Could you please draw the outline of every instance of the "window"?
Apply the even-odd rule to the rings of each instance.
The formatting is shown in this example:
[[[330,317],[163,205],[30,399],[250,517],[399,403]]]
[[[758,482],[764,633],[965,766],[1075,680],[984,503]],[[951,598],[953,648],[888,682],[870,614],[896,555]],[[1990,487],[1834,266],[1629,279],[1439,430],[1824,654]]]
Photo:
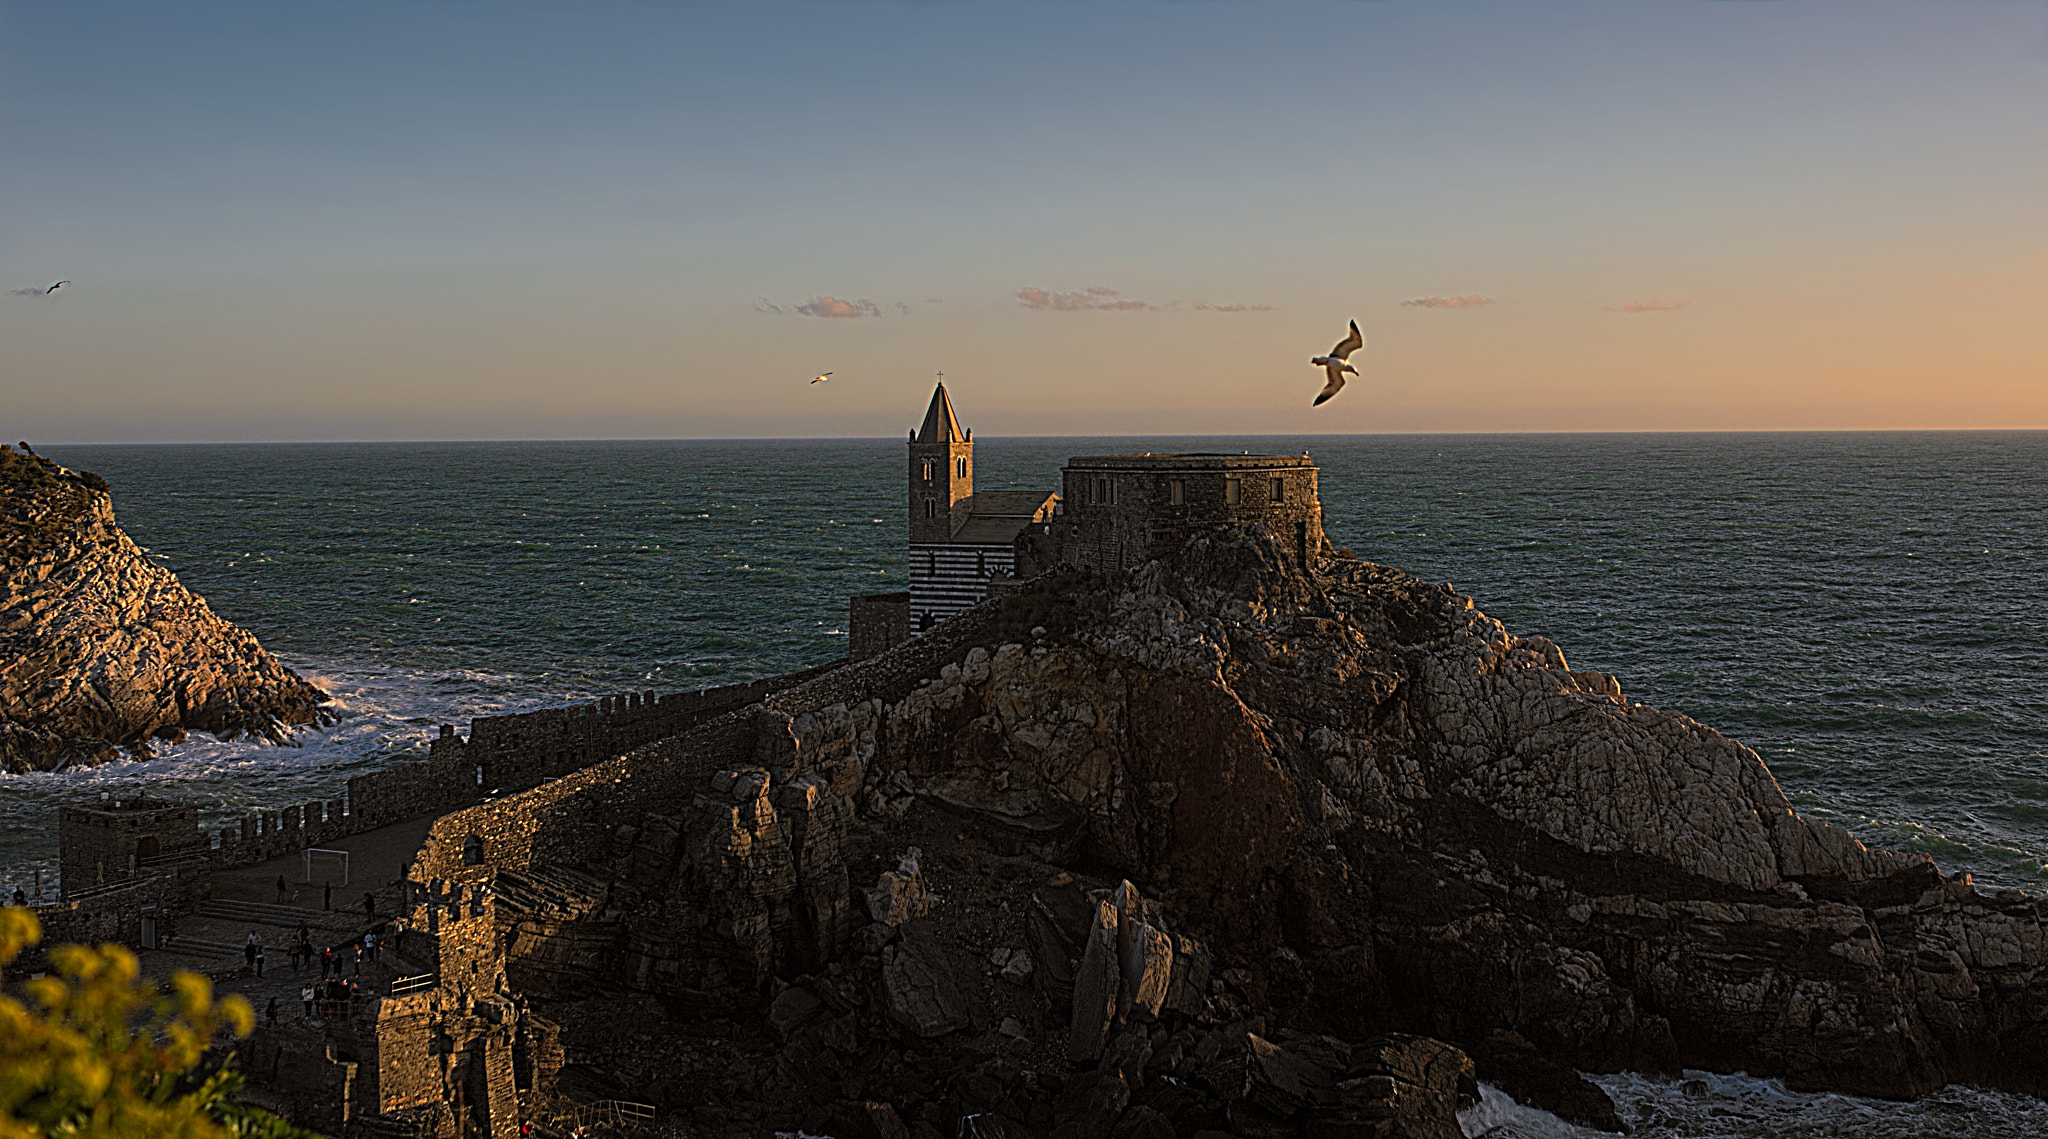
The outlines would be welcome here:
[[[1169,505],[1185,505],[1185,484],[1183,479],[1169,479],[1168,483]]]
[[[988,575],[988,571],[986,561],[987,556],[985,551],[977,551],[977,575],[984,577]]]
[[[936,511],[936,506],[935,499],[928,498],[924,501],[925,513],[925,517],[929,519],[935,517]]]
[[[935,473],[935,465],[933,461],[929,460],[924,460],[921,464],[921,477],[923,481],[930,482],[934,479]]]
[[[956,477],[963,479],[967,478],[968,470],[968,460],[964,457],[959,457],[956,463]]]
[[[1285,486],[1284,479],[1280,477],[1272,477],[1270,481],[1270,500],[1274,505],[1285,501]]]
[[[1240,504],[1242,497],[1242,479],[1229,476],[1226,480],[1226,503],[1232,505]]]
[[[1098,504],[1106,504],[1109,500],[1109,480],[1102,478],[1097,478],[1094,482],[1094,493],[1091,500]]]

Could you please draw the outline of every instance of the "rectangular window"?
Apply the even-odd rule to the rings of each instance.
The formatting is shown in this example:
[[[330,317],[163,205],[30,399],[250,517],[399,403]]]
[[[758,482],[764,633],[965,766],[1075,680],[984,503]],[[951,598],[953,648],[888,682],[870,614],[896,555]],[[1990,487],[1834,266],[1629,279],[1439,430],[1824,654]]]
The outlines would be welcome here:
[[[1275,477],[1270,480],[1270,501],[1275,504],[1285,502],[1285,489],[1284,478]]]
[[[1232,505],[1240,504],[1242,496],[1242,479],[1230,476],[1226,481],[1226,503]]]
[[[1094,482],[1094,489],[1093,502],[1097,504],[1106,504],[1109,500],[1109,484],[1107,479],[1097,478]]]
[[[966,458],[962,457],[957,460],[957,477],[963,479],[967,478],[968,468],[968,462]]]
[[[1109,480],[1108,485],[1108,503],[1113,504],[1117,503],[1117,483],[1113,480]]]
[[[1169,505],[1185,505],[1185,485],[1184,480],[1178,479],[1168,479]]]

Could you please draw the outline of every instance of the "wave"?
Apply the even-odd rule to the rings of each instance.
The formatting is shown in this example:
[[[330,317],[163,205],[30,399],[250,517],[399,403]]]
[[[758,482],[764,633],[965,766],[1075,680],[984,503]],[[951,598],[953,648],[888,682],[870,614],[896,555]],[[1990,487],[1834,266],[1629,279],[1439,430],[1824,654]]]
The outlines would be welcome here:
[[[33,887],[38,870],[46,892],[54,889],[57,871],[56,812],[64,804],[147,792],[187,800],[199,805],[201,827],[211,832],[232,824],[249,810],[277,808],[343,797],[348,777],[422,758],[442,723],[465,725],[469,719],[570,702],[584,693],[541,693],[533,679],[470,669],[424,670],[328,659],[318,676],[337,718],[327,725],[299,730],[283,746],[250,739],[224,741],[196,731],[180,743],[156,745],[154,757],[55,772],[0,775],[0,865],[6,866],[4,890]],[[285,663],[303,675],[313,672],[312,661],[283,657]]]

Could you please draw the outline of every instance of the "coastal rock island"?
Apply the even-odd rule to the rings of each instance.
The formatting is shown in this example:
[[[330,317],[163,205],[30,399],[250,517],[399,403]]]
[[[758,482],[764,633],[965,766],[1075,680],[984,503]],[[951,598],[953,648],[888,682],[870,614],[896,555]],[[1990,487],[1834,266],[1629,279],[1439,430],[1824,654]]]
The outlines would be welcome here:
[[[414,1038],[497,1040],[531,1096],[647,1100],[709,1135],[801,1129],[858,1139],[963,1135],[1111,1139],[1451,1136],[1478,1079],[1571,1120],[1616,1131],[1628,1123],[1581,1072],[1743,1070],[1803,1088],[1909,1098],[1957,1081],[2040,1095],[2048,1068],[2048,957],[2036,898],[1983,894],[1922,856],[1867,849],[1842,829],[1798,816],[1755,752],[1690,719],[1628,700],[1614,677],[1573,669],[1551,641],[1513,635],[1452,588],[1351,558],[1310,557],[1256,529],[1220,527],[1128,572],[1069,568],[1043,573],[872,659],[845,663],[687,731],[439,818],[409,872],[407,925],[433,938],[439,996],[385,1000],[376,1015],[377,1055],[394,1055]],[[362,1111],[442,1134],[459,1074],[418,1080],[394,1070],[357,1083]],[[516,753],[448,736],[429,762],[514,783]],[[258,1044],[255,1068],[285,1070],[295,1043]]]
[[[283,743],[292,726],[316,722],[327,695],[266,653],[252,634],[215,614],[203,599],[184,588],[172,572],[151,562],[116,524],[107,483],[92,473],[73,471],[31,453],[0,446],[0,665],[0,767],[15,773],[105,762],[123,754],[147,754],[151,740],[176,739],[195,729],[227,738],[248,734]]]

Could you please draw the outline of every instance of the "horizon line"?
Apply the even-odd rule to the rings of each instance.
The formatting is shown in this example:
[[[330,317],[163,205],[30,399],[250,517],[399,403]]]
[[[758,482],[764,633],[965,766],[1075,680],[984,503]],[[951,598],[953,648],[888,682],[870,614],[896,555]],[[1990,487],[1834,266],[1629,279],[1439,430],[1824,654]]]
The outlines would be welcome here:
[[[989,435],[988,440],[1117,439],[1146,438],[1318,438],[1337,439],[1426,437],[1697,435],[1897,434],[2048,433],[2048,426],[1977,427],[1860,427],[1587,429],[1342,432],[1181,432],[1169,434],[1143,432],[1055,434]],[[905,442],[904,436],[835,435],[735,436],[631,436],[337,439],[64,441],[35,445],[47,447],[190,446],[319,446],[493,444],[798,442]]]

